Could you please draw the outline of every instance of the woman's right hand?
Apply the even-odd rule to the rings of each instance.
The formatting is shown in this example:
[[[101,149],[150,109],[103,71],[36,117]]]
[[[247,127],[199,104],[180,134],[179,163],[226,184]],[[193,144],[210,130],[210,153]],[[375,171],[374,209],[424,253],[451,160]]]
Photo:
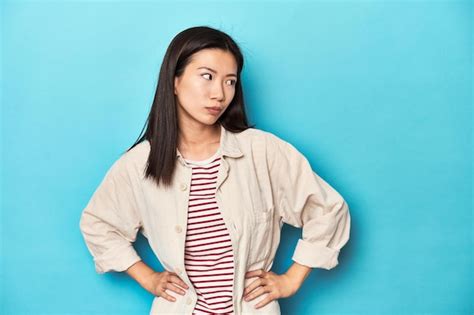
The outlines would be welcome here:
[[[166,270],[162,272],[154,272],[148,277],[147,282],[145,286],[148,291],[154,295],[162,297],[169,301],[173,302],[177,300],[175,297],[167,293],[166,290],[169,290],[177,293],[183,295],[186,293],[182,288],[188,289],[189,288],[184,281],[180,279],[176,273],[167,271]]]

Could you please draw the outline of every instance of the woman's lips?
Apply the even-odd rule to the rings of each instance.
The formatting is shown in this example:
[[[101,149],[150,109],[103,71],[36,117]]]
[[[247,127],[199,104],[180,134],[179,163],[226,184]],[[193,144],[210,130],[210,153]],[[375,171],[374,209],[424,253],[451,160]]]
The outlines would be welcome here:
[[[210,113],[214,115],[218,115],[221,111],[221,108],[206,107],[206,108],[208,111]]]

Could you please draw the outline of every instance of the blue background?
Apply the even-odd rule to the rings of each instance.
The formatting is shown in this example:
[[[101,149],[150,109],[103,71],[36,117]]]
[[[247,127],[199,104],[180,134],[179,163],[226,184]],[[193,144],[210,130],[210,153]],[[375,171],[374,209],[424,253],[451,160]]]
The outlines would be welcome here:
[[[473,5],[469,2],[425,1],[269,2],[102,2],[2,2],[2,15],[2,110],[1,139],[2,143],[1,292],[1,314],[148,314],[153,296],[124,273],[97,274],[78,227],[81,212],[109,167],[139,136],[151,104],[161,61],[171,39],[182,29],[205,24],[226,31],[240,44],[245,57],[243,83],[250,119],[257,127],[274,133],[296,146],[310,161],[315,171],[341,193],[350,206],[352,221],[351,239],[341,252],[339,266],[329,271],[315,268],[296,295],[280,301],[283,314],[473,314],[473,284],[472,147],[472,75]],[[292,254],[301,230],[286,226],[273,270],[281,274],[290,266]],[[145,261],[158,271],[163,271],[141,234],[135,246]]]

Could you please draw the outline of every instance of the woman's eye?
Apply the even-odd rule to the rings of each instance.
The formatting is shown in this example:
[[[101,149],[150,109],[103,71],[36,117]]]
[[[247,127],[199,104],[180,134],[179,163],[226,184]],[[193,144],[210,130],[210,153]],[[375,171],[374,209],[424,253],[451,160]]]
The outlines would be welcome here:
[[[200,75],[204,77],[204,76],[208,76],[210,77],[205,79],[210,80],[212,79],[212,74],[208,73],[203,73],[205,74]],[[227,82],[231,82],[230,84],[228,83],[228,85],[231,85],[232,86],[236,84],[236,80],[234,79],[230,79],[232,80],[228,80]]]
[[[202,74],[202,76],[209,75],[211,78],[212,76],[212,75],[208,73],[204,73],[206,74]]]

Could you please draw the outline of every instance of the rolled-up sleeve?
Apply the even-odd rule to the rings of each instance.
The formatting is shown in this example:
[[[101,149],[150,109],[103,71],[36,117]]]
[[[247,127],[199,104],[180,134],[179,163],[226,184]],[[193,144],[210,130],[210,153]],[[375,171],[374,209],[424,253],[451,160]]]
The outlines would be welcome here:
[[[338,258],[340,250],[349,240],[350,232],[350,217],[348,205],[339,193],[315,172],[306,158],[291,144],[277,137],[272,137],[274,141],[273,162],[271,166],[272,182],[276,204],[276,208],[280,215],[283,222],[293,226],[302,228],[302,238],[298,242],[293,255],[292,260],[303,265],[315,268],[331,269],[338,265]]]
[[[100,274],[111,271],[123,272],[141,259],[132,245],[136,238],[138,230],[142,227],[137,208],[136,195],[132,186],[131,175],[127,167],[125,156],[121,156],[110,168],[92,196],[81,215],[80,222],[80,229],[88,249],[93,256],[96,272]]]

